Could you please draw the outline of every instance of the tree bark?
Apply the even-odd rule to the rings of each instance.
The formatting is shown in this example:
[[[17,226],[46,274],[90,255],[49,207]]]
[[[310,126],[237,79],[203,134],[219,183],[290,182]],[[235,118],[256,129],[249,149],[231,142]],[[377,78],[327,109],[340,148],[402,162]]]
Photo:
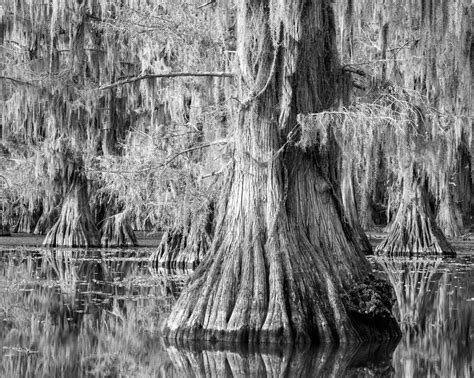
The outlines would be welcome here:
[[[335,104],[337,92],[338,68],[333,45],[334,23],[329,1],[285,1],[281,8],[266,1],[240,1],[238,13],[238,51],[243,87],[251,88],[242,104],[235,134],[234,162],[221,198],[213,243],[209,252],[190,280],[173,309],[164,327],[164,336],[171,340],[216,340],[249,343],[275,343],[344,342],[399,337],[399,329],[391,313],[391,289],[387,283],[370,275],[370,266],[357,246],[352,230],[342,221],[342,210],[332,183],[326,178],[331,168],[330,154],[313,148],[303,151],[290,143],[295,128],[297,114],[321,111]],[[270,13],[281,18],[277,21],[269,18]]]
[[[350,167],[351,167],[351,162],[343,161],[341,184],[341,192],[342,202],[344,209],[345,220],[349,223],[350,227],[355,231],[357,242],[361,251],[367,254],[372,254],[373,250],[368,238],[362,227],[355,199],[352,174]],[[366,210],[369,208],[367,205]]]
[[[76,162],[70,162],[70,173],[72,177],[65,173],[64,185],[68,185],[68,190],[66,193],[59,218],[46,236],[43,245],[49,247],[95,247],[100,246],[97,227],[96,227],[89,207],[87,181],[82,172],[78,172],[77,168],[82,168],[81,164],[77,165]]]
[[[422,173],[418,172],[411,166],[405,174],[403,182],[403,192],[399,208],[394,220],[390,228],[388,236],[376,248],[376,253],[381,254],[395,255],[436,254],[455,255],[454,249],[448,242],[437,224],[428,202],[428,195],[425,185],[425,179]]]
[[[462,233],[463,227],[463,223],[462,216],[460,211],[455,204],[453,196],[449,188],[448,183],[447,186],[442,194],[436,218],[436,222],[439,227],[443,233],[447,237],[459,237]]]

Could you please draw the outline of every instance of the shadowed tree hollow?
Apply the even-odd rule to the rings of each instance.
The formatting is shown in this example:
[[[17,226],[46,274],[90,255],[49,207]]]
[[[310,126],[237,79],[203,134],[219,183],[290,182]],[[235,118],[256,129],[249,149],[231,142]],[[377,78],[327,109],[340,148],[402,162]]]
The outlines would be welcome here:
[[[330,1],[288,1],[249,0],[238,2],[237,18],[238,38],[237,49],[240,71],[241,106],[234,134],[235,145],[233,159],[219,207],[215,234],[210,251],[191,278],[172,311],[164,327],[165,336],[171,340],[217,340],[252,343],[358,342],[362,340],[398,338],[399,328],[391,312],[391,287],[383,280],[373,277],[368,263],[359,248],[352,228],[344,221],[332,166],[337,152],[335,147],[302,149],[296,145],[299,137],[298,114],[315,113],[338,105],[344,86],[334,47],[334,20]]]

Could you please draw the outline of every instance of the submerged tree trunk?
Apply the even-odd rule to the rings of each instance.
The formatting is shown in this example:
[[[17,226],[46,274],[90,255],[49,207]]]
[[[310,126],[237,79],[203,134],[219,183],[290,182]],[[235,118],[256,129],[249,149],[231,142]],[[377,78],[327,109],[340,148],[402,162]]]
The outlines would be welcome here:
[[[435,218],[431,210],[428,199],[428,195],[422,173],[417,174],[412,166],[405,175],[403,183],[403,191],[401,201],[395,218],[390,228],[388,236],[376,248],[376,253],[381,254],[395,255],[430,254],[444,254],[451,255],[455,254],[454,250],[448,242],[440,229],[436,223]]]
[[[173,340],[218,340],[244,343],[343,342],[399,337],[399,329],[391,313],[391,289],[387,282],[371,276],[369,264],[358,248],[352,232],[342,220],[342,210],[331,182],[325,178],[330,167],[329,156],[312,147],[305,152],[288,142],[294,134],[297,114],[321,111],[335,104],[338,74],[332,38],[334,34],[333,16],[329,1],[285,1],[280,8],[267,1],[243,1],[239,3],[238,31],[239,41],[238,51],[243,82],[250,88],[249,99],[242,104],[235,136],[234,164],[230,171],[218,211],[217,226],[210,251],[193,275],[174,307],[164,327],[164,337]]]

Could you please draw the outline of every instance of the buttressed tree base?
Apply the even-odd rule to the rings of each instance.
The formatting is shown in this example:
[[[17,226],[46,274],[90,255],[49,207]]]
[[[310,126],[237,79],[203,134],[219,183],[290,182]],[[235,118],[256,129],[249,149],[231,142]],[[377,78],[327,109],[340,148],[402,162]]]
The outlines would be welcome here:
[[[235,147],[233,161],[219,207],[215,235],[209,252],[190,280],[173,309],[164,327],[165,337],[171,340],[202,340],[259,343],[356,342],[363,340],[387,340],[400,336],[399,328],[391,312],[392,301],[391,286],[384,280],[373,277],[369,264],[358,247],[354,232],[342,219],[342,211],[330,172],[335,151],[313,147],[304,150],[297,146],[299,130],[296,119],[298,114],[315,113],[336,105],[342,94],[341,76],[334,44],[334,20],[330,1],[289,1],[247,0],[238,3],[238,54],[243,95],[234,137]]]

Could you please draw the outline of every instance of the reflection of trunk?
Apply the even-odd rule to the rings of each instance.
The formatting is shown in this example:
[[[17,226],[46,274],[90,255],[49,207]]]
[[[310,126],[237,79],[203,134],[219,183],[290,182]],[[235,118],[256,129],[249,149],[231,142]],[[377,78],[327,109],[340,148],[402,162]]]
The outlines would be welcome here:
[[[265,89],[241,107],[235,137],[234,165],[230,170],[220,203],[212,247],[193,275],[170,314],[164,329],[167,339],[186,340],[200,339],[250,343],[268,342],[281,343],[320,341],[338,341],[342,342],[397,337],[399,330],[391,314],[390,286],[370,276],[370,266],[353,239],[353,235],[342,222],[340,205],[324,170],[330,167],[328,155],[316,148],[310,148],[305,152],[294,146],[285,144],[295,126],[297,114],[319,111],[332,105],[335,97],[337,63],[334,59],[330,36],[334,34],[332,15],[329,2],[291,1],[279,7],[282,19],[278,35],[282,37],[281,48],[275,47],[270,38],[268,11],[262,11],[264,6],[275,6],[265,2],[241,1],[239,5],[239,48],[241,71],[247,84]],[[360,300],[366,295],[369,301]]]
[[[429,303],[436,291],[434,284],[437,280],[435,276],[441,261],[440,259],[418,259],[410,260],[397,258],[395,259],[388,257],[376,257],[376,262],[379,263],[386,272],[394,288],[397,299],[398,319],[402,328],[406,332],[418,332],[421,328],[426,326],[426,316],[430,315]]]
[[[331,377],[354,376],[389,376],[392,370],[391,358],[395,345],[390,343],[383,345],[362,345],[352,344],[337,346],[326,344],[322,344],[316,347],[299,350],[291,347],[270,346],[265,350],[253,348],[228,349],[210,345],[208,350],[183,346],[178,347],[170,346],[166,350],[172,363],[163,372],[163,376],[198,377]]]
[[[456,237],[461,235],[463,227],[463,223],[461,214],[459,210],[455,204],[452,196],[448,187],[444,191],[441,198],[437,215],[436,220],[437,224],[446,237]]]
[[[356,205],[354,192],[352,175],[351,171],[348,167],[349,163],[344,160],[341,177],[341,192],[345,218],[354,231],[359,247],[365,254],[372,254],[372,247],[359,221],[359,216]]]
[[[396,216],[392,224],[387,238],[376,247],[376,252],[380,254],[450,254],[455,254],[454,250],[448,242],[436,223],[428,202],[428,194],[425,187],[424,179],[420,177],[416,177],[414,170],[410,168],[405,175],[403,183],[403,192],[399,208]]]
[[[101,247],[112,247],[133,246],[137,246],[138,242],[134,230],[132,229],[130,220],[128,215],[125,211],[114,215],[107,216],[100,230],[101,237],[100,240]]]
[[[88,247],[99,246],[98,232],[93,221],[88,202],[87,183],[84,177],[79,173],[73,181],[63,203],[60,215],[58,220],[47,234],[43,243],[44,246],[53,247],[57,246],[70,247]]]

